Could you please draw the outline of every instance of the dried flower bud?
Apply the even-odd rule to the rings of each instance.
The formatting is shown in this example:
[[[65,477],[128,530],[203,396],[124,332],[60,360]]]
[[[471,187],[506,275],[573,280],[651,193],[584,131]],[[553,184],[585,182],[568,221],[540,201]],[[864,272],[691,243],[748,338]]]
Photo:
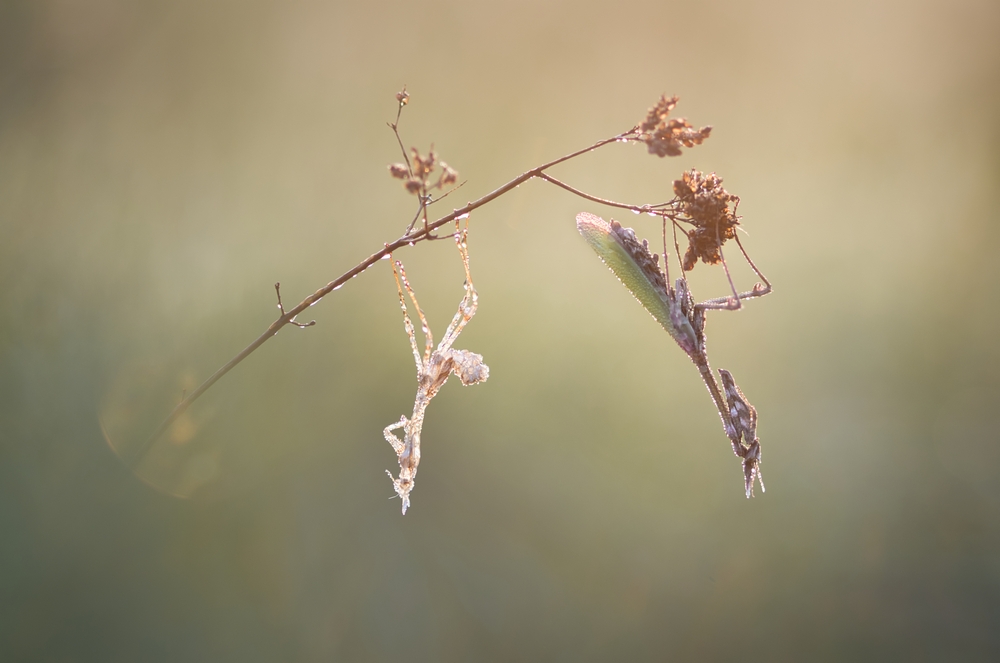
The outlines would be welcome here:
[[[695,170],[684,172],[681,180],[674,181],[673,186],[674,193],[681,204],[680,209],[694,227],[688,234],[689,245],[683,260],[684,271],[691,271],[699,259],[708,264],[718,264],[721,260],[721,246],[729,239],[735,238],[735,227],[740,223],[734,208],[739,201],[738,197],[727,192],[722,186],[722,179],[713,172],[707,175]],[[733,202],[733,208],[728,207]]]
[[[405,87],[401,91],[396,94],[396,98],[400,106],[404,106],[408,104],[409,95],[407,91],[406,92]]]
[[[434,169],[437,157],[433,150],[426,156],[421,155],[416,148],[411,148],[413,167],[413,175],[425,181],[427,177]]]
[[[712,128],[711,126],[705,126],[698,130],[692,129],[684,129],[677,134],[678,139],[687,147],[692,147],[701,143],[708,138],[711,132]]]
[[[652,131],[665,120],[677,103],[679,98],[675,96],[668,98],[662,94],[660,99],[655,106],[648,111],[647,116],[641,126],[642,131],[647,133]]]
[[[388,166],[391,176],[398,179],[405,179],[409,177],[409,171],[405,163],[395,163]]]
[[[416,177],[412,177],[405,182],[405,187],[408,192],[412,194],[420,194],[423,184],[422,180]]]
[[[452,168],[445,162],[441,161],[441,166],[443,171],[440,182],[440,186],[448,186],[454,184],[458,181],[458,172]]]
[[[694,129],[685,118],[668,118],[669,114],[677,104],[678,97],[667,98],[664,94],[654,107],[649,110],[645,119],[639,126],[641,132],[637,139],[647,144],[649,152],[661,157],[681,155],[681,146],[690,147],[700,144],[710,136],[711,126]]]
[[[683,258],[683,271],[691,271],[697,263],[698,257],[694,249],[694,245],[690,244]]]

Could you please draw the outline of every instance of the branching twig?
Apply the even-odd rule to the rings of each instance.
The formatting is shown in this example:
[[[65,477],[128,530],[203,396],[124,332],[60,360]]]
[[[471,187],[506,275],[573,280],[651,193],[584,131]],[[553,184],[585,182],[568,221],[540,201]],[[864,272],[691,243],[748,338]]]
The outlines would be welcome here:
[[[283,305],[280,292],[280,282],[276,282],[275,287],[278,303],[278,307],[283,317],[285,315],[285,311]],[[313,320],[308,323],[299,323],[293,318],[288,321],[288,324],[292,324],[300,328],[306,328],[316,325],[316,320]]]
[[[547,169],[595,150],[606,145],[634,138],[639,132],[637,127],[615,136],[601,140],[588,147],[573,152],[526,171],[493,191],[472,202],[415,230],[411,229],[405,234],[374,253],[340,276],[314,292],[293,308],[284,313],[250,344],[214,373],[180,402],[153,433],[128,459],[129,466],[135,467],[145,456],[151,447],[190,406],[214,384],[288,324],[301,324],[295,322],[296,316],[376,263],[400,248],[433,238],[432,232],[436,229],[463,217],[514,189],[523,183],[534,178],[541,178],[552,181],[542,175]],[[596,202],[602,201],[559,182],[559,186],[575,194]],[[649,206],[616,204],[627,209],[653,209]],[[427,206],[422,205],[420,210],[425,210]]]

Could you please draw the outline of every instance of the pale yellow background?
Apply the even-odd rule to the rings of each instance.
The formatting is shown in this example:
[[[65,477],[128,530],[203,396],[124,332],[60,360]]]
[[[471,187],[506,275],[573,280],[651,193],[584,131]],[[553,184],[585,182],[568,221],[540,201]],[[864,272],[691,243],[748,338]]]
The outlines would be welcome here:
[[[92,2],[0,3],[0,659],[61,661],[986,660],[1000,657],[1000,467],[996,193],[1000,178],[1000,9],[995,2],[390,2]],[[596,195],[645,204],[670,198],[670,181],[686,168],[715,169],[741,198],[747,247],[776,287],[772,296],[708,320],[713,365],[729,368],[759,413],[767,494],[744,500],[740,470],[693,365],[605,269],[573,229],[576,212],[613,213],[540,182],[529,183],[471,216],[470,249],[481,309],[457,345],[484,354],[492,377],[475,389],[449,383],[428,410],[414,504],[403,518],[383,470],[397,466],[380,430],[413,407],[414,373],[388,263],[382,262],[304,315],[317,327],[285,330],[215,387],[133,476],[108,447],[100,422],[119,449],[138,443],[182,396],[261,332],[275,315],[273,283],[294,303],[401,233],[414,205],[385,167],[400,156],[387,122],[403,83],[413,96],[401,123],[406,144],[435,148],[468,182],[440,211],[478,197],[530,167],[633,126],[661,93],[681,95],[679,114],[716,127],[708,143],[675,159],[650,158],[641,146],[612,146],[553,172]],[[443,242],[399,253],[439,335],[463,292],[454,248]],[[692,285],[701,297],[726,294],[719,272],[699,264]],[[624,214],[641,236],[658,237],[654,220]],[[753,285],[750,270],[734,265],[740,284]]]

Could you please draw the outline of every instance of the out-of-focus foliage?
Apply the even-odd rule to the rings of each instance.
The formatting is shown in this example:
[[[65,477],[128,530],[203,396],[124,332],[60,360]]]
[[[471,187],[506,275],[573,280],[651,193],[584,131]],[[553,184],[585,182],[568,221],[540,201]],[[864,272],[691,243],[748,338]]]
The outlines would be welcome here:
[[[988,1],[841,3],[753,2],[141,3],[96,1],[0,3],[0,650],[5,660],[596,660],[977,660],[1000,656],[1000,447],[994,413],[1000,396],[996,189],[1000,183],[1000,8]],[[715,128],[706,143],[675,158],[653,159],[642,145],[612,146],[552,173],[594,194],[641,203],[663,202],[684,170],[717,171],[742,202],[744,243],[775,286],[774,295],[707,320],[713,363],[731,369],[758,412],[768,493],[746,501],[739,469],[709,398],[689,360],[609,274],[574,230],[577,212],[609,213],[541,182],[530,183],[472,216],[469,245],[481,307],[461,339],[491,366],[490,382],[471,390],[447,384],[427,414],[419,488],[404,518],[384,472],[396,459],[380,430],[412,407],[414,371],[388,262],[381,263],[308,312],[317,327],[285,330],[215,387],[163,441],[136,479],[109,448],[152,430],[177,400],[262,331],[276,313],[273,283],[295,302],[403,232],[415,202],[385,172],[401,155],[386,122],[395,118],[395,94],[405,82],[411,96],[400,126],[408,145],[431,145],[469,181],[441,209],[476,198],[527,168],[633,126],[661,93],[680,95],[679,115]],[[445,327],[462,295],[462,269],[449,241],[401,254],[435,330]],[[720,268],[702,264],[691,277],[700,298],[728,293]],[[628,215],[619,220],[656,244],[656,220]],[[744,290],[754,279],[742,266],[734,272]]]

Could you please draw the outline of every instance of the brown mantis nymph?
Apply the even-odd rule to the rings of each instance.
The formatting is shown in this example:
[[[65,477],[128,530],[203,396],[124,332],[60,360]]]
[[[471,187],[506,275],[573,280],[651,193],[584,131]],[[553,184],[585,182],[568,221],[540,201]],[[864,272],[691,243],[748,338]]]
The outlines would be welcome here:
[[[669,285],[666,272],[667,256],[664,248],[663,269],[659,265],[659,256],[650,252],[647,240],[639,241],[634,231],[613,220],[609,222],[595,215],[584,212],[577,216],[577,228],[599,256],[635,297],[652,315],[694,362],[716,406],[735,455],[742,459],[745,491],[748,498],[752,496],[755,480],[765,490],[760,473],[760,444],[756,434],[757,412],[743,395],[728,370],[719,369],[722,385],[721,390],[710,368],[705,341],[705,311],[713,309],[737,309],[743,300],[763,296],[771,291],[770,285],[748,257],[748,262],[764,283],[757,283],[751,291],[695,304],[685,277],[677,279],[673,287]]]
[[[398,479],[387,470],[396,492],[402,502],[402,514],[408,509],[420,458],[420,437],[426,408],[453,372],[465,387],[488,379],[489,370],[481,355],[452,347],[461,332],[474,315],[478,305],[478,296],[471,279],[467,241],[468,226],[460,230],[456,221],[455,242],[461,257],[465,273],[465,292],[458,309],[438,346],[434,349],[432,332],[406,276],[404,268],[400,261],[393,261],[393,270],[404,320],[404,326],[409,339],[417,370],[418,387],[411,418],[402,415],[399,421],[384,428],[384,436],[397,454],[400,470]],[[404,288],[412,303],[420,321],[425,342],[423,355],[419,350],[403,292]],[[403,429],[402,441],[393,431]]]

